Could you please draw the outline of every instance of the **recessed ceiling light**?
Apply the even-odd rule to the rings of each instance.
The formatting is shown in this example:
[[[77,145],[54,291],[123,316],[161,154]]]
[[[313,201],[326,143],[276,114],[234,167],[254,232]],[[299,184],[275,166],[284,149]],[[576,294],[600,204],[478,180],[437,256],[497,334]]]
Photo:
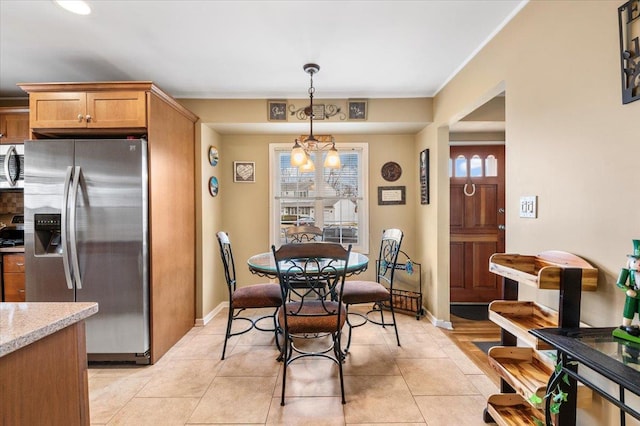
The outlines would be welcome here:
[[[67,10],[73,13],[81,15],[87,15],[91,13],[91,10],[89,6],[85,1],[81,0],[55,0],[55,3]]]

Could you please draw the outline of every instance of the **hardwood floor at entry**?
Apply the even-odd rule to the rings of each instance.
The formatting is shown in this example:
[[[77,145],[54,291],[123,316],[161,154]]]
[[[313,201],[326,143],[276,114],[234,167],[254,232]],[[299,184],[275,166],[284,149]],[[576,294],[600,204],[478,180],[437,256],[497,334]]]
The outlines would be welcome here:
[[[487,355],[472,342],[485,341],[500,341],[500,327],[488,320],[476,321],[478,320],[468,320],[451,314],[451,320],[454,330],[442,330],[478,367],[495,383],[499,385],[499,375],[488,365]]]

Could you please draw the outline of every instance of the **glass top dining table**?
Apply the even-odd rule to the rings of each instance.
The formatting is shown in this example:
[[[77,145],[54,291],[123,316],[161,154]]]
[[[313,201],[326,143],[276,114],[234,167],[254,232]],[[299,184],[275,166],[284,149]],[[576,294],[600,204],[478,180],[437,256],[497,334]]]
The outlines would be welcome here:
[[[247,262],[249,269],[253,274],[273,278],[277,277],[276,267],[273,253],[271,251],[263,253],[257,254],[249,258]],[[351,252],[347,266],[346,272],[347,276],[358,274],[366,270],[367,269],[369,260],[367,256],[361,253]],[[339,271],[341,271],[339,263],[336,265]]]

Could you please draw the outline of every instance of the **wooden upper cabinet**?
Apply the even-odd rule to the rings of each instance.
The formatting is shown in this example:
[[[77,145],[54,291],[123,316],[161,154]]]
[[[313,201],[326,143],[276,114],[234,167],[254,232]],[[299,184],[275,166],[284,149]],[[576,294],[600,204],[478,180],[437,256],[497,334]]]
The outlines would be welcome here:
[[[146,93],[143,91],[130,91],[124,92],[118,91],[116,92],[87,92],[86,97],[87,113],[86,117],[87,127],[92,128],[136,128],[147,127]]]
[[[25,139],[29,139],[29,108],[0,107],[0,144],[8,144],[23,143]]]
[[[76,92],[68,92],[60,93],[56,92],[54,93],[34,93],[30,95],[30,118],[31,128],[82,128],[86,127],[85,114],[86,116],[86,93]]]
[[[32,129],[78,129],[87,128],[91,129],[134,128],[143,128],[147,127],[146,110],[146,93],[142,91],[100,91],[96,92],[36,92],[30,94],[30,121]]]

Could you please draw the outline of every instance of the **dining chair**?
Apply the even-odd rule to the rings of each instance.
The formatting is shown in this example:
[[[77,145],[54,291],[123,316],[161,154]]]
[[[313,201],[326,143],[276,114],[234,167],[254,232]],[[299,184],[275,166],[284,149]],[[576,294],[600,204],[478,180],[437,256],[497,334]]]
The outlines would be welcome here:
[[[321,228],[311,225],[300,225],[298,226],[290,226],[286,229],[285,233],[285,237],[286,243],[304,243],[312,241],[322,241],[323,237],[323,232]]]
[[[385,327],[390,326],[394,327],[397,343],[400,347],[399,337],[392,298],[394,279],[394,274],[403,237],[403,232],[399,229],[388,229],[383,231],[381,241],[379,254],[376,264],[376,281],[348,281],[344,282],[343,298],[347,311],[348,334],[346,347],[344,353],[348,353],[351,342],[353,328],[359,327],[369,322]],[[366,303],[373,303],[372,309],[365,314],[349,312],[349,306]],[[349,318],[354,315],[361,317],[363,321],[354,325]],[[388,306],[391,316],[391,321],[385,321],[384,311]]]
[[[346,319],[346,308],[342,301],[342,292],[351,246],[346,249],[341,245],[336,243],[311,242],[304,244],[284,244],[278,249],[272,247],[282,294],[282,299],[286,301],[278,313],[279,323],[283,330],[284,338],[281,351],[281,359],[284,363],[282,384],[281,405],[285,406],[285,390],[288,366],[297,359],[315,356],[330,359],[338,365],[342,402],[345,403],[344,383],[342,365],[344,356],[340,348],[341,335]],[[310,345],[308,339],[331,340],[318,349],[318,345]],[[303,280],[307,285],[298,286]]]
[[[231,337],[243,334],[254,328],[261,331],[274,332],[276,344],[279,350],[281,349],[278,340],[279,329],[277,323],[276,315],[278,308],[283,304],[279,284],[271,283],[254,284],[241,287],[237,286],[235,265],[230,240],[227,233],[221,231],[217,233],[229,297],[229,304],[227,324],[221,360],[224,360],[228,339]],[[255,319],[241,316],[242,311],[251,308],[273,308],[273,313]],[[235,321],[243,321],[251,323],[249,327],[237,332],[231,332],[232,326]],[[271,317],[273,321],[273,328],[264,328],[258,325],[260,321]]]

